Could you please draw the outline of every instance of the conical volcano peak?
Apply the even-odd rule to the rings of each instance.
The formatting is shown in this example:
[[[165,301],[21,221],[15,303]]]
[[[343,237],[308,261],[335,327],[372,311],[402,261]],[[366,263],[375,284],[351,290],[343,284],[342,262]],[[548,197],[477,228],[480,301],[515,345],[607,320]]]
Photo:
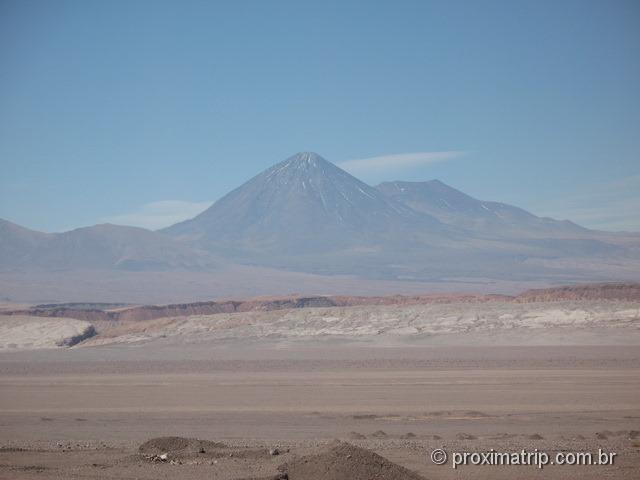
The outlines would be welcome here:
[[[287,183],[294,181],[302,182],[314,178],[318,179],[323,178],[327,179],[346,176],[350,175],[316,153],[307,151],[297,153],[281,162],[272,166],[261,174],[269,180],[279,179]]]
[[[327,161],[318,154],[314,152],[305,151],[303,152],[299,152],[289,158],[296,159],[294,161],[311,163],[315,161]]]
[[[330,164],[329,162],[315,152],[308,152],[306,151],[297,153],[279,164],[281,166],[286,167],[309,168],[317,168],[317,167]]]

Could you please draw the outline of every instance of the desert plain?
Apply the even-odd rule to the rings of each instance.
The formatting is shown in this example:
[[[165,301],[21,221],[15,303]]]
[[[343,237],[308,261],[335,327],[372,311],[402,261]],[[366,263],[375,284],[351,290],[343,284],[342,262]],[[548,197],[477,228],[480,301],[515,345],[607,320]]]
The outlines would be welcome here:
[[[341,306],[290,308],[121,320],[44,317],[25,314],[0,316],[0,479],[58,478],[221,479],[412,478],[440,479],[581,478],[639,478],[640,464],[640,302],[631,298],[565,298],[522,301],[475,299]],[[455,452],[487,452],[492,449],[498,452],[541,451],[553,456],[560,452],[615,452],[614,465],[497,465],[462,465],[454,469],[450,459]],[[443,466],[431,460],[432,450],[441,448],[450,456]],[[379,470],[361,470],[371,463]]]

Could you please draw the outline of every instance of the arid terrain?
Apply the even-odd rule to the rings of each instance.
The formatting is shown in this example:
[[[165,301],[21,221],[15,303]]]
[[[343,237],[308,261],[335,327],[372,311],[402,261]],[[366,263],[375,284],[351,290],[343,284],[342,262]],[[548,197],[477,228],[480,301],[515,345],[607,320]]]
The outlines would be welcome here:
[[[640,480],[640,1],[417,1],[401,2],[0,0],[0,480]]]
[[[3,345],[0,355],[0,478],[208,478],[229,479],[270,478],[312,479],[407,478],[581,478],[637,478],[640,465],[640,306],[635,288],[546,290],[515,297],[453,296],[365,298],[330,297],[323,300],[261,299],[237,303],[232,312],[159,316],[158,311],[175,315],[175,308],[86,305],[65,306],[67,314],[85,319],[55,318],[50,306],[7,306],[4,311],[22,312],[0,317]],[[566,466],[462,465],[453,470],[451,462],[455,452],[540,452],[548,454],[603,451],[617,454],[613,465]],[[435,465],[429,455],[440,447],[450,454],[446,465]],[[88,325],[96,331],[71,347],[63,346]],[[103,316],[97,312],[138,312]]]

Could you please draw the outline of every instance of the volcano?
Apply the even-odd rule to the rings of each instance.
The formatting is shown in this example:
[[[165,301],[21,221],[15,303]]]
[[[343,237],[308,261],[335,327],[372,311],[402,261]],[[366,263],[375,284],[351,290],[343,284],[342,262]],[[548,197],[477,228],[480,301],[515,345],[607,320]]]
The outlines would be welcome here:
[[[430,237],[430,241],[443,241],[454,231],[430,215],[416,211],[357,179],[315,153],[301,152],[269,168],[229,193],[197,217],[167,228],[163,232],[190,240],[210,249],[224,249],[227,253],[248,254],[254,253],[288,254],[303,254],[337,252],[347,249],[378,249],[397,244],[399,239],[413,238],[417,235]]]

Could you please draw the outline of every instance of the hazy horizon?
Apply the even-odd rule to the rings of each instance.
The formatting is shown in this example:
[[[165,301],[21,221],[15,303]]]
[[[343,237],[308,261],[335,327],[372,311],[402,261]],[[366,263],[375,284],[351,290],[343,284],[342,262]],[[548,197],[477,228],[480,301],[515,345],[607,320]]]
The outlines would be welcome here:
[[[30,228],[52,232],[109,221],[149,227],[163,226],[194,215],[254,175],[300,150],[313,150],[371,185],[390,180],[423,181],[436,178],[477,198],[512,203],[538,215],[571,220],[592,229],[640,231],[640,179],[637,126],[640,119],[640,60],[638,56],[640,8],[636,2],[540,2],[518,5],[503,1],[485,5],[418,2],[372,6],[368,3],[305,5],[294,2],[261,3],[85,2],[46,3],[7,1],[0,6],[1,65],[0,100],[3,106],[0,116],[0,217]]]
[[[95,222],[56,231],[45,231],[45,233],[58,233],[101,224],[109,224],[144,228],[152,231],[161,230],[186,220],[192,219],[205,211],[226,195],[242,185],[232,188],[220,198],[207,202],[189,202],[178,200],[167,200],[148,203],[129,213],[100,218]],[[449,156],[461,156],[465,152],[434,152],[419,154],[402,154],[391,156],[375,157],[368,159],[359,159],[342,162],[337,165],[358,179],[358,172],[368,168],[376,169],[383,165],[391,158],[395,161],[409,165],[426,160],[436,162],[447,160]],[[441,182],[450,187],[456,188],[436,178],[415,183],[426,183],[432,181]],[[405,180],[384,180],[380,185],[387,183],[406,182]],[[496,199],[486,199],[477,199],[483,201],[496,201]],[[247,180],[248,181],[263,172],[259,172]],[[566,218],[557,218],[556,220],[573,220]],[[31,229],[30,225],[19,225]]]
[[[238,185],[213,201],[191,202],[180,200],[167,200],[152,202],[143,205],[128,213],[99,218],[97,221],[58,230],[41,230],[47,233],[59,233],[101,224],[109,224],[144,228],[152,231],[161,230],[186,220],[192,219],[205,211],[226,195],[242,185]],[[395,162],[402,167],[410,167],[420,163],[435,163],[464,155],[467,152],[424,152],[422,153],[404,154],[349,160],[336,165],[357,178],[359,172],[384,169],[389,162]],[[539,215],[543,218],[552,218],[556,220],[566,220],[588,228],[587,224],[575,221],[570,218],[556,218],[545,215]],[[632,230],[599,228],[592,228],[595,230],[636,233]],[[396,180],[385,180],[379,183],[407,182],[407,180],[394,179]],[[408,181],[416,183],[422,183],[442,180],[434,178],[422,181]],[[481,198],[480,201],[500,201],[497,199]],[[247,182],[262,173],[258,172],[247,180]],[[36,230],[28,225],[20,224],[20,226]],[[455,188],[455,186],[444,183],[448,186]]]

